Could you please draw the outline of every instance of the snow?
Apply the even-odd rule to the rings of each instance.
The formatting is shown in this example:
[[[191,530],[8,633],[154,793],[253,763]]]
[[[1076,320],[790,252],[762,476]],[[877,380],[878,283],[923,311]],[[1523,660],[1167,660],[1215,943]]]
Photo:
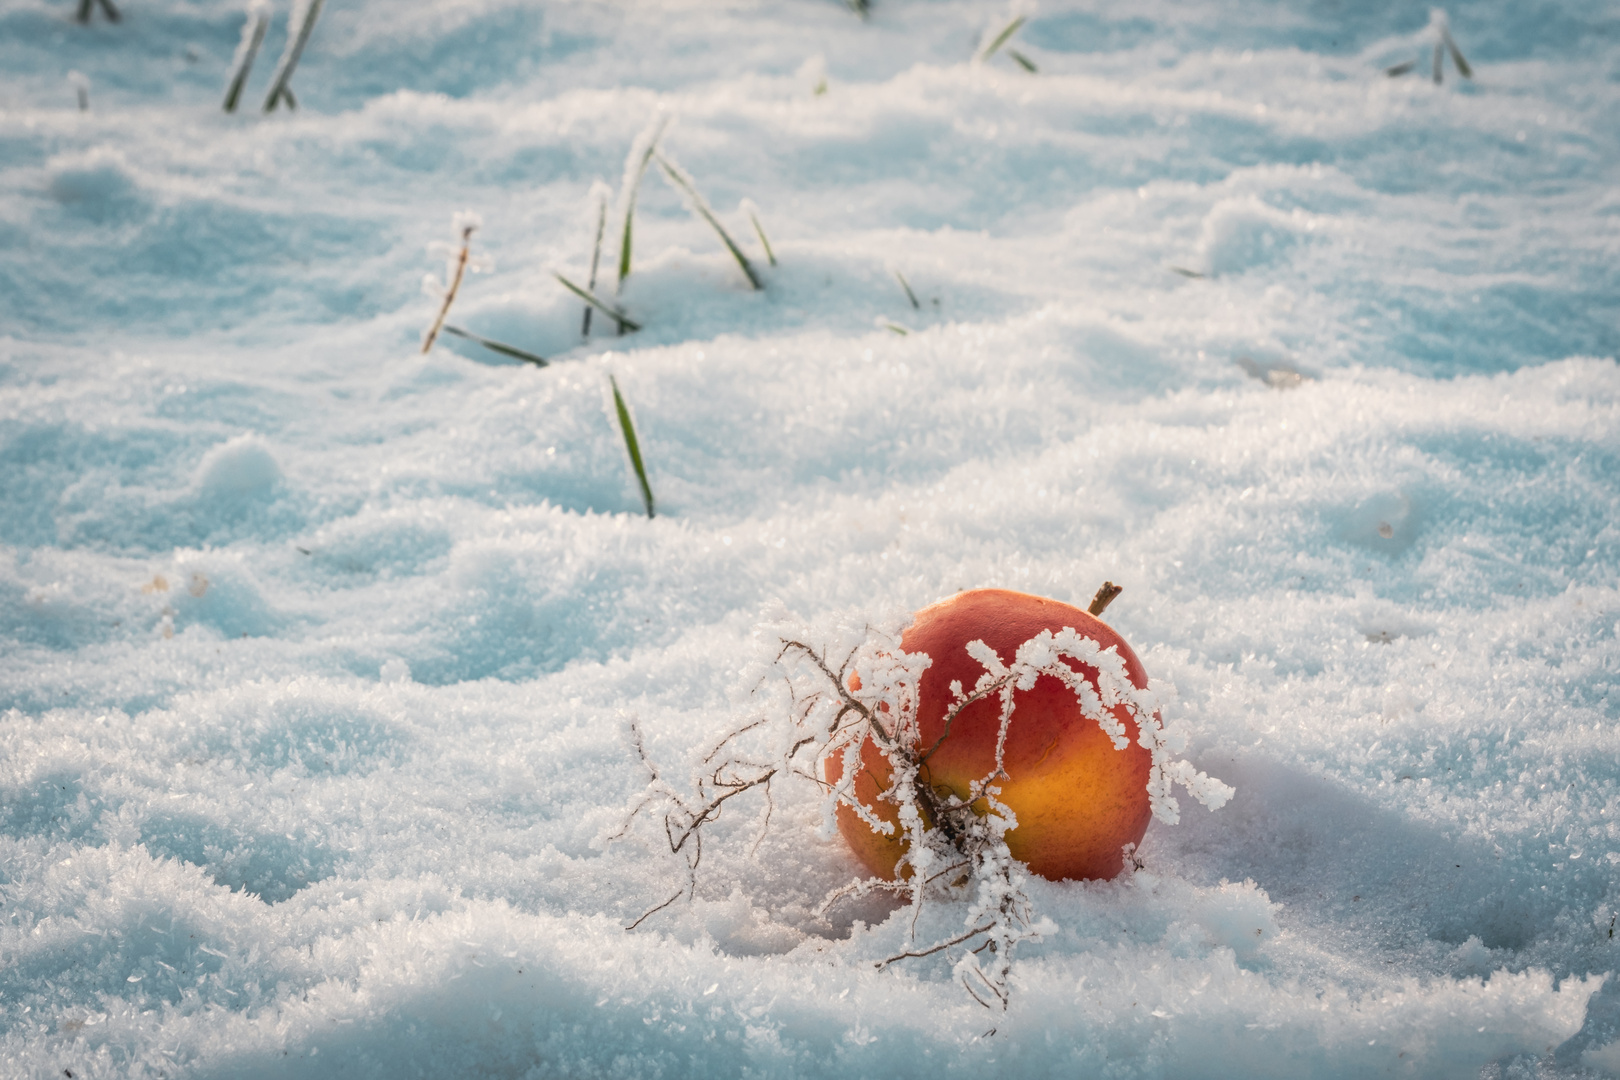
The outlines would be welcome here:
[[[1577,1076],[1620,1073],[1620,885],[1620,137],[1620,18],[1610,4],[1477,1],[1448,11],[1475,78],[1430,79],[1431,14],[1418,5],[1047,0],[1012,40],[1041,70],[970,58],[1010,9],[966,0],[877,0],[866,22],[831,0],[349,0],[324,6],[293,77],[298,110],[259,111],[289,15],[279,4],[236,115],[219,108],[248,7],[233,0],[130,0],[81,27],[68,0],[12,0],[0,13],[0,1074],[22,1077],[787,1076]],[[1107,616],[1141,656],[1194,767],[1236,788],[1229,805],[1150,827],[1134,873],[1112,883],[1028,883],[1044,940],[1018,946],[1005,1016],[978,1007],[952,979],[953,952],[874,969],[906,942],[910,918],[877,899],[817,907],[857,872],[808,789],[783,787],[757,849],[760,803],[718,821],[694,897],[623,930],[686,879],[651,828],[602,846],[647,776],[621,734],[632,718],[672,776],[743,713],[768,621],[891,620],[968,586],[1016,587],[1084,606],[1105,578],[1126,586]],[[581,305],[550,274],[587,278],[599,180],[615,184],[637,135],[665,115],[665,145],[763,275],[760,293],[654,168],[637,199],[634,271],[617,295],[643,331],[580,340]],[[551,359],[525,366],[453,337],[418,355],[437,306],[417,288],[457,210],[483,217],[452,323]],[[647,520],[605,389],[611,372],[633,410],[659,513]],[[959,934],[967,901],[925,908],[918,941]],[[780,263],[768,268],[740,200],[752,199]]]

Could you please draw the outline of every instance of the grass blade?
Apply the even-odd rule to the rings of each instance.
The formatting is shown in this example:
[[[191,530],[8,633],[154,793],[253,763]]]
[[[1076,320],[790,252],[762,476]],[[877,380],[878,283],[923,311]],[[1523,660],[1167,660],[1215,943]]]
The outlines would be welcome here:
[[[990,59],[1022,26],[1027,20],[1027,16],[1019,15],[1003,28],[982,52],[979,57],[981,61]]]
[[[745,198],[742,202],[740,208],[747,214],[765,253],[770,266],[775,267],[777,262],[771,245],[760,221],[758,208],[751,200]]]
[[[896,270],[892,272],[902,288],[907,298],[915,310],[920,310],[921,306],[919,301],[906,279],[900,271]]]
[[[266,34],[270,19],[263,2],[259,1],[251,5],[232,64],[232,73],[223,105],[225,113],[235,113],[247,79]]]
[[[586,290],[595,292],[606,218],[609,190],[599,181],[593,185],[591,194],[597,202],[598,211],[589,273]],[[581,337],[589,337],[593,312],[593,308],[588,305],[584,308]]]
[[[601,299],[591,292],[572,282],[560,273],[554,272],[553,276],[566,288],[588,304],[615,320],[621,325],[631,331],[639,331],[641,326],[629,318],[623,311]]]
[[[656,151],[658,143],[670,118],[668,114],[661,114],[635,140],[627,157],[621,191],[623,218],[617,274],[617,281],[620,286],[631,273],[633,218],[640,185]]]
[[[1385,69],[1385,74],[1390,77],[1398,77],[1408,73],[1417,67],[1419,61],[1415,59],[1398,63]]]
[[[846,5],[849,9],[860,17],[863,21],[867,19],[870,13],[870,0],[845,0]]]
[[[1032,60],[1022,53],[1015,49],[1007,48],[1007,55],[1012,59],[1027,72],[1032,74],[1038,73],[1038,69],[1036,65]]]
[[[1472,78],[1472,72],[1470,66],[1449,32],[1448,27],[1442,26],[1441,31],[1442,40],[1458,70],[1459,74],[1466,78]]]
[[[654,151],[654,156],[666,177],[684,196],[690,210],[709,224],[716,232],[724,245],[734,258],[753,289],[761,290],[763,285],[752,265],[725,229],[696,188],[693,179],[661,153]]]
[[[1167,268],[1175,273],[1190,279],[1202,279],[1206,277],[1204,273],[1191,269],[1175,265],[1172,265]]]
[[[655,517],[654,497],[650,486],[631,415],[614,377],[610,373],[610,383],[616,413],[633,469],[641,491],[648,519]]]
[[[447,324],[442,327],[443,333],[472,341],[492,351],[542,367],[549,365],[549,361],[539,355],[483,337],[454,325]]]
[[[1432,77],[1435,84],[1440,85],[1443,80],[1443,73],[1442,69],[1444,53],[1443,46],[1440,42],[1436,42],[1433,53]]]
[[[310,37],[325,0],[307,0],[302,4],[295,0],[292,15],[297,15],[301,7],[303,16],[294,33],[290,33],[287,46],[272,78],[271,88],[265,100],[263,111],[267,113],[273,111],[284,97],[291,108],[297,108],[288,85],[303,51]]]

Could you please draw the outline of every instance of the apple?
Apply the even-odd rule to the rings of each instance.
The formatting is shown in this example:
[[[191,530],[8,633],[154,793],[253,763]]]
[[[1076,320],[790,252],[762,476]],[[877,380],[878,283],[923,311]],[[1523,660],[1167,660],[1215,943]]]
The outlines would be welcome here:
[[[1030,688],[1016,690],[1003,752],[1004,772],[997,799],[1015,813],[1018,824],[1004,835],[1010,854],[1047,879],[1109,879],[1123,870],[1125,844],[1139,844],[1152,814],[1148,785],[1154,755],[1140,743],[1138,727],[1127,705],[1113,705],[1110,711],[1124,726],[1127,744],[1120,750],[1094,719],[1084,716],[1073,691],[1053,675],[1041,675]],[[1146,671],[1125,640],[1090,613],[1058,601],[999,588],[966,591],[919,611],[899,643],[904,653],[926,653],[931,659],[916,689],[918,778],[936,798],[970,799],[970,787],[993,774],[1002,703],[993,695],[968,704],[945,731],[946,712],[958,701],[952,682],[971,691],[986,668],[967,651],[968,643],[980,639],[1008,664],[1022,645],[1042,632],[1068,629],[1118,652],[1133,686],[1147,689]],[[868,736],[861,750],[862,769],[853,794],[877,819],[895,824],[894,835],[877,833],[846,804],[837,807],[837,827],[871,874],[892,881],[905,847],[896,804],[877,798],[891,783],[889,762]],[[842,754],[827,757],[823,774],[834,785],[843,777]],[[1097,687],[1097,671],[1066,657],[1063,662]],[[989,810],[980,798],[973,810],[981,815]]]

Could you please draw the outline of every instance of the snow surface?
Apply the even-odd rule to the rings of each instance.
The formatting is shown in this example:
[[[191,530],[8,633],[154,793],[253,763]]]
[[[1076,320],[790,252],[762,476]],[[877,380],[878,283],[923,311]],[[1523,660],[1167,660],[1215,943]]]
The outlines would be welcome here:
[[[237,115],[219,109],[247,6],[221,0],[125,0],[122,23],[75,24],[71,0],[6,0],[0,11],[0,1070],[7,1077],[1575,1076],[1620,1062],[1620,951],[1620,367],[1620,12],[1602,0],[1480,0],[1449,11],[1476,79],[1428,79],[1429,11],[1409,2],[1047,2],[1013,40],[1041,69],[967,61],[1008,9],[968,0],[879,0],[865,23],[833,0],[331,0],[292,81],[301,109],[258,112],[288,14],[280,4]],[[644,778],[620,731],[633,716],[671,769],[735,718],[760,614],[777,601],[805,620],[903,613],[968,586],[1009,586],[1083,604],[1106,577],[1127,587],[1108,616],[1145,659],[1198,766],[1238,788],[1229,806],[1150,829],[1133,878],[1031,888],[1055,930],[1017,955],[1009,1013],[992,1018],[951,981],[949,953],[874,971],[907,932],[881,903],[815,910],[856,868],[838,842],[818,839],[815,792],[785,788],[756,852],[757,805],[720,820],[694,900],[622,929],[682,879],[652,831],[600,846]],[[675,118],[664,139],[748,252],[760,253],[738,200],[752,197],[780,261],[758,293],[656,173],[640,192],[636,267],[620,298],[645,331],[579,341],[581,307],[549,274],[586,275],[596,179],[616,184],[629,146],[661,109]],[[556,360],[536,369],[453,339],[416,354],[435,305],[418,290],[460,209],[485,220],[452,322]],[[661,516],[647,521],[604,395],[610,371],[634,407]],[[935,905],[919,936],[956,933],[963,911]]]

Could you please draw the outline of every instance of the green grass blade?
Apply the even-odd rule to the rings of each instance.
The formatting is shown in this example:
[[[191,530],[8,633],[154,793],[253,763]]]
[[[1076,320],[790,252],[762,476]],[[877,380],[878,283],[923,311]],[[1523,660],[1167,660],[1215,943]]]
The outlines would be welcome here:
[[[1443,80],[1443,62],[1444,52],[1442,43],[1437,42],[1434,47],[1433,55],[1432,74],[1433,82],[1439,86]]]
[[[748,216],[765,253],[770,266],[775,267],[777,262],[771,245],[759,218],[758,209],[750,200],[744,199],[742,207]]]
[[[669,120],[669,115],[660,116],[638,136],[627,158],[622,188],[623,218],[616,280],[621,283],[630,275],[632,262],[633,219],[640,185],[656,151],[658,143]]]
[[[1000,32],[982,52],[980,56],[980,60],[987,60],[997,52],[1024,24],[1027,20],[1027,16],[1019,15],[1006,26]]]
[[[1033,74],[1038,72],[1038,67],[1032,60],[1022,53],[1015,49],[1008,48],[1007,51],[1008,56],[1027,72]]]
[[[607,212],[609,192],[605,185],[598,181],[593,186],[592,193],[596,199],[598,212],[587,284],[587,289],[594,292],[596,287]],[[581,336],[588,338],[590,333],[593,309],[588,303],[583,312]]]
[[[248,21],[244,24],[242,36],[233,59],[233,71],[223,106],[225,113],[234,113],[259,50],[265,37],[269,23],[269,16],[258,4],[248,11]]]
[[[1177,274],[1192,279],[1201,279],[1207,277],[1204,273],[1191,269],[1174,265],[1172,265],[1167,268]]]
[[[915,310],[920,310],[921,306],[919,301],[903,274],[896,269],[893,274],[902,288],[907,298]]]
[[[738,264],[753,289],[760,290],[764,287],[751,263],[725,229],[696,188],[694,182],[681,170],[660,153],[655,152],[654,156],[666,177],[685,196],[689,208],[711,226]]]
[[[641,492],[649,520],[655,516],[654,498],[647,475],[633,422],[629,410],[613,376],[610,373],[610,384],[617,416],[627,449]]]
[[[639,331],[641,326],[629,318],[623,311],[601,299],[589,291],[572,282],[560,273],[554,272],[553,276],[566,288],[581,299],[615,320],[628,330]]]
[[[1442,26],[1441,33],[1442,39],[1459,73],[1466,78],[1472,78],[1472,69],[1447,29]]]
[[[1385,69],[1385,74],[1390,77],[1398,77],[1408,73],[1415,69],[1418,64],[1418,60],[1408,60],[1393,65]]]
[[[288,85],[321,11],[325,0],[309,0],[302,21],[291,38],[274,74],[270,91],[265,100],[263,111],[267,113],[274,110],[279,102],[285,97],[290,107],[296,107]]]
[[[444,333],[472,341],[489,350],[542,367],[549,365],[549,361],[539,355],[489,339],[453,325],[446,324],[442,329]]]

